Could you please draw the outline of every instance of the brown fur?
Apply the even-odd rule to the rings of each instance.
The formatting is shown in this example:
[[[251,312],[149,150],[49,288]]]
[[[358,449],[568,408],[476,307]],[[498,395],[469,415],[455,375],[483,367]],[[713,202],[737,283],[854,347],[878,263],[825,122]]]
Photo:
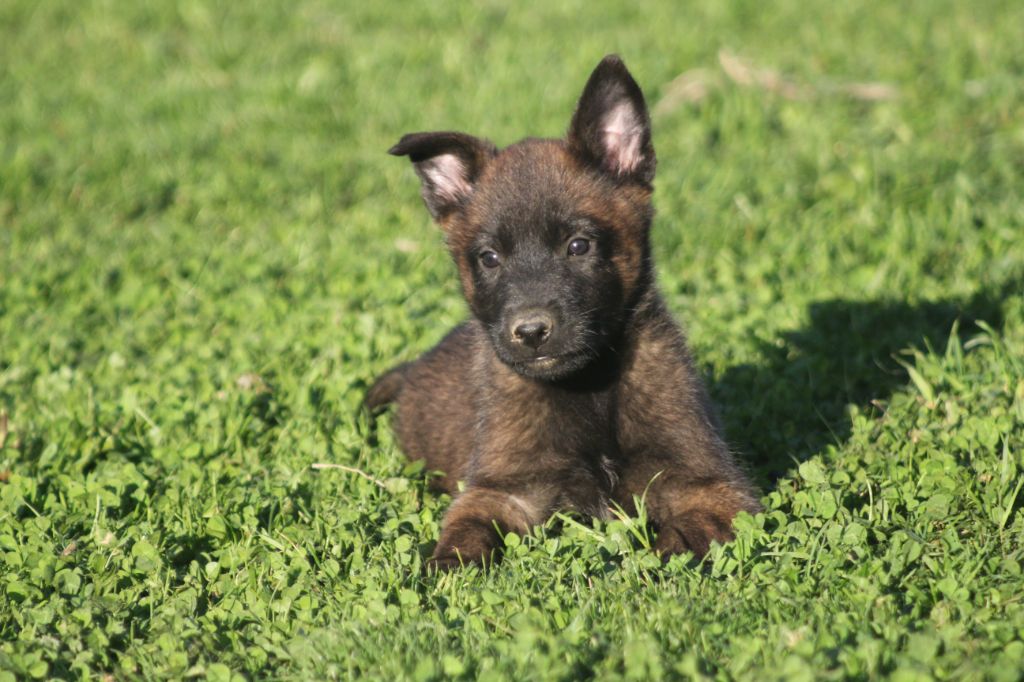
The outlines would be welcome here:
[[[604,518],[613,502],[631,511],[642,496],[658,533],[656,549],[666,556],[688,550],[701,557],[712,542],[730,540],[732,519],[740,510],[757,511],[756,493],[730,453],[684,339],[654,287],[648,239],[654,161],[645,106],[634,82],[617,59],[609,57],[598,67],[582,97],[567,140],[528,140],[503,150],[460,133],[422,133],[404,138],[392,152],[410,155],[424,184],[424,199],[444,231],[474,316],[420,359],[386,373],[368,392],[367,405],[397,404],[395,429],[402,448],[411,459],[425,459],[428,468],[444,472],[434,488],[455,495],[432,560],[440,569],[497,557],[503,532],[523,533],[561,509]],[[477,260],[480,238],[489,229],[514,241],[509,254],[530,239],[529,230],[564,213],[565,207],[597,226],[611,271],[600,276],[601,330],[609,331],[580,368],[546,374],[523,369],[497,352],[496,342],[508,342],[491,306],[502,306]],[[552,267],[573,268],[578,261],[554,259]],[[561,281],[570,295],[583,280]],[[625,130],[624,142],[607,132]],[[565,269],[568,278],[584,271]],[[530,282],[525,274],[511,283]]]

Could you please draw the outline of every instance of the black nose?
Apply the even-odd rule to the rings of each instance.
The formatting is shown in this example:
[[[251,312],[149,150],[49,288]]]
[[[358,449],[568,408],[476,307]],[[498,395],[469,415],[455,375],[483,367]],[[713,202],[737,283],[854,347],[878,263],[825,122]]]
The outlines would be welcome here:
[[[513,321],[511,326],[513,339],[516,343],[520,343],[535,349],[539,348],[550,336],[553,326],[553,321],[549,315],[534,313],[519,318]]]

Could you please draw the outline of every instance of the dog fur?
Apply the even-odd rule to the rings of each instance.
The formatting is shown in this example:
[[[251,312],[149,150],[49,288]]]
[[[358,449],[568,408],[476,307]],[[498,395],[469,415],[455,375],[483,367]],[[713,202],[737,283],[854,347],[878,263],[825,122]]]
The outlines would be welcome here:
[[[368,391],[365,404],[373,411],[396,402],[395,430],[404,453],[443,473],[432,485],[454,496],[431,561],[438,570],[497,559],[505,532],[525,533],[560,509],[605,518],[612,502],[635,514],[634,499],[643,496],[663,556],[689,551],[702,558],[712,541],[729,541],[735,514],[759,509],[756,491],[727,448],[714,411],[679,326],[673,320],[655,287],[649,239],[655,159],[649,118],[642,92],[618,56],[608,56],[596,67],[582,93],[565,140],[527,139],[500,150],[486,140],[455,132],[406,134],[389,152],[412,159],[427,208],[443,230],[473,316],[419,359],[387,371]]]

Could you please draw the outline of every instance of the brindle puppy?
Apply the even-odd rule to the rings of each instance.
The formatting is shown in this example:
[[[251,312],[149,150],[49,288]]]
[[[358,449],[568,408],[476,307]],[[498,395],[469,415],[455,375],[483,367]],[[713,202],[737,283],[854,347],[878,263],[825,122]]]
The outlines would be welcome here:
[[[658,531],[656,549],[665,556],[689,550],[703,557],[712,541],[730,540],[732,519],[740,510],[757,511],[757,494],[729,451],[683,335],[655,288],[649,239],[655,159],[649,118],[642,92],[618,56],[605,57],[585,85],[565,140],[526,139],[501,151],[487,141],[454,131],[405,135],[389,153],[410,158],[422,183],[422,195],[433,218],[443,229],[473,316],[421,358],[388,371],[369,391],[365,402],[371,410],[397,401],[396,431],[406,455],[444,473],[434,487],[455,495],[431,562],[441,570],[497,557],[503,532],[524,533],[559,509],[606,517],[611,501],[635,512],[634,496],[645,495],[649,516]]]

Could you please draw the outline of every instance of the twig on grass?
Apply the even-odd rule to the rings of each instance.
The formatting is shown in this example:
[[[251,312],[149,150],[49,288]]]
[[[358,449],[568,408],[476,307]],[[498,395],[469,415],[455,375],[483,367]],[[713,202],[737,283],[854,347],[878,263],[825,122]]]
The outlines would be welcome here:
[[[726,50],[720,50],[718,57],[720,66],[728,78],[739,85],[749,87],[753,87],[779,94],[787,99],[806,99],[813,93],[812,89],[788,78],[775,69],[755,66],[752,62]]]
[[[311,468],[316,470],[331,469],[335,469],[358,475],[373,483],[382,489],[386,490],[388,489],[385,483],[378,479],[357,468],[334,463],[319,462],[311,464]]]
[[[720,79],[716,73],[710,69],[704,68],[695,68],[682,73],[665,86],[662,98],[654,105],[653,114],[659,115],[673,111],[683,104],[691,104],[703,101],[714,90],[720,87]]]
[[[713,92],[722,88],[725,80],[742,87],[773,93],[790,100],[808,100],[814,98],[841,95],[858,101],[877,102],[893,100],[900,97],[900,89],[895,85],[883,82],[844,82],[824,77],[808,82],[803,82],[776,69],[763,66],[723,48],[718,54],[718,69],[700,67],[691,69],[679,75],[665,86],[661,99],[653,106],[653,114],[658,115],[667,114],[685,104],[693,104],[701,102]]]

